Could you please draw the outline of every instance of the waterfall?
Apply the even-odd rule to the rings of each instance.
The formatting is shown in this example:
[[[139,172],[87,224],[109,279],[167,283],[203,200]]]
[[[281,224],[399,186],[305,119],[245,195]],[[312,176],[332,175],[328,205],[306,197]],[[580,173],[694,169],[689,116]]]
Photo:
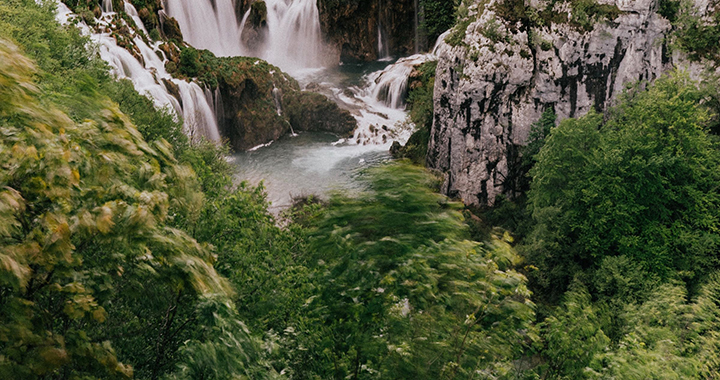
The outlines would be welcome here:
[[[102,11],[105,13],[112,13],[113,11],[113,7],[112,0],[102,0]]]
[[[282,109],[281,90],[276,87],[274,87],[272,91],[273,98],[275,107],[276,107],[276,111],[278,116],[282,116]]]
[[[294,71],[307,68],[320,68],[323,64],[324,45],[322,39],[317,0],[266,0],[267,16],[267,37],[261,44],[255,55],[287,71]],[[247,55],[251,52],[242,44],[242,34],[251,11],[247,11],[239,24],[235,12],[233,0],[166,0],[166,10],[168,15],[177,19],[186,41],[197,48],[209,50],[219,56],[230,56]]]
[[[81,30],[90,37],[92,41],[98,45],[100,57],[109,64],[112,74],[118,78],[130,80],[138,93],[148,96],[157,108],[166,108],[183,117],[183,127],[186,133],[193,139],[203,137],[213,141],[220,141],[217,123],[211,99],[206,96],[205,91],[198,84],[173,78],[165,69],[165,61],[158,56],[158,50],[147,45],[139,35],[134,36],[133,41],[142,56],[142,62],[127,50],[117,45],[116,40],[107,33],[95,33],[84,24],[80,23]],[[58,2],[56,19],[63,24],[69,24],[74,16],[64,3]],[[129,2],[125,2],[125,11],[132,16],[138,27],[144,29],[135,9]],[[169,90],[166,83],[176,87],[180,100],[176,99]],[[97,19],[98,23],[108,23],[106,19]]]
[[[378,3],[378,19],[377,23],[378,43],[378,59],[381,60],[388,59],[390,56],[390,52],[387,34],[385,27],[386,24],[384,15],[386,10],[384,1],[380,0]]]
[[[240,37],[241,31],[235,12],[235,5],[233,0],[165,0],[165,12],[178,21],[185,41],[198,49],[207,49],[219,56],[237,56],[244,55]]]
[[[371,94],[373,99],[380,102],[389,107],[396,109],[404,109],[405,105],[405,99],[407,94],[409,78],[415,66],[419,65],[431,59],[432,55],[418,54],[398,60],[397,62],[380,71],[370,74],[368,78],[369,85],[366,91]]]
[[[147,37],[148,33],[135,7],[128,1],[127,1],[125,2],[124,3],[124,9],[127,14],[132,18],[137,27],[141,29]],[[112,7],[112,0],[107,0],[110,1]]]

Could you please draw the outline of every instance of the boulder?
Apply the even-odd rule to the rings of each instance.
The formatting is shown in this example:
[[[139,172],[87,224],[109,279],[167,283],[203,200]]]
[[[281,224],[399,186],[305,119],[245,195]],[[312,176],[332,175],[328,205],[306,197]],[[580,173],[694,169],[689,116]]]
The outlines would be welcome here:
[[[344,137],[349,137],[357,126],[357,122],[350,112],[342,109],[336,104],[321,94],[306,91],[302,91],[283,96],[283,110],[289,121],[295,131],[322,131],[334,133]]]

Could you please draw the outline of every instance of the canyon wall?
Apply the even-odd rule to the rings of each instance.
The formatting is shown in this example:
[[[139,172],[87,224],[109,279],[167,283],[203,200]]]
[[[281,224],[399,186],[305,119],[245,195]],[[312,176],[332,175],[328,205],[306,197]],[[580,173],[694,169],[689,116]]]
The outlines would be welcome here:
[[[651,81],[675,66],[665,37],[671,28],[670,22],[659,14],[657,0],[600,0],[585,15],[579,15],[570,1],[528,1],[529,7],[523,7],[522,1],[508,0],[468,1],[467,16],[456,28],[467,28],[464,32],[455,30],[440,47],[434,94],[434,118],[429,145],[427,165],[445,173],[443,193],[463,200],[466,204],[479,206],[492,205],[497,195],[516,196],[520,146],[525,144],[532,126],[546,109],[553,109],[559,120],[583,115],[593,109],[602,113],[628,85],[640,81]],[[698,10],[704,11],[701,3]]]

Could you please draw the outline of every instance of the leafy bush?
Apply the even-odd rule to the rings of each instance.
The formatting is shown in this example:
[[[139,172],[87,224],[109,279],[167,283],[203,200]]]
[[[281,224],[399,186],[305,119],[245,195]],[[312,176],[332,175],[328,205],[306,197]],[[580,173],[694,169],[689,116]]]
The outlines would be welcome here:
[[[200,71],[199,54],[197,50],[191,47],[186,47],[181,50],[180,57],[179,71],[185,76],[193,78],[198,76]]]
[[[720,195],[717,191],[718,172],[720,161],[716,145],[705,130],[708,114],[706,109],[699,105],[700,93],[684,75],[676,73],[671,77],[660,79],[646,92],[630,92],[623,99],[620,105],[610,111],[610,119],[604,122],[601,116],[593,113],[576,120],[567,120],[553,130],[537,157],[538,162],[531,172],[533,183],[529,194],[530,208],[536,223],[528,250],[533,260],[540,269],[536,278],[541,287],[554,295],[563,290],[578,273],[593,274],[605,257],[623,255],[641,266],[644,272],[664,278],[684,279],[691,288],[719,264],[716,254],[720,237],[715,231],[719,221],[715,211],[720,205]]]
[[[439,0],[421,0],[420,4],[422,8],[424,17],[422,27],[426,32],[429,41],[434,41],[443,33],[453,27],[456,21],[455,12],[458,2],[459,1]]]

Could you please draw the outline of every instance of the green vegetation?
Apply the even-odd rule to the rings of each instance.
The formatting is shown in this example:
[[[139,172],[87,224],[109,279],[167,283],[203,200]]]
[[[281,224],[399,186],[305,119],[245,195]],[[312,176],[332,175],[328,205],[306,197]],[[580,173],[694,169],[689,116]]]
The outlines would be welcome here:
[[[263,188],[234,183],[227,148],[207,142],[190,143],[173,116],[134,91],[130,82],[112,80],[106,67],[75,29],[57,26],[50,7],[27,0],[0,1],[0,374],[13,379],[593,379],[711,379],[720,376],[719,149],[717,135],[717,89],[698,85],[681,72],[662,78],[646,88],[631,88],[606,115],[593,114],[556,123],[556,115],[548,108],[532,129],[528,145],[521,152],[529,188],[527,198],[501,201],[481,219],[436,192],[442,180],[404,161],[381,165],[359,174],[362,187],[352,196],[334,194],[327,203],[305,198],[281,216],[270,215]],[[188,47],[179,54],[179,75],[200,74],[204,83],[251,80],[266,90],[273,85],[266,73],[274,68],[257,59],[220,59]],[[410,84],[410,118],[419,128],[403,154],[422,163],[432,120],[435,61],[418,66]]]
[[[720,61],[720,48],[717,42],[720,38],[720,5],[711,5],[709,11],[709,17],[701,17],[694,7],[694,3],[690,1],[682,1],[677,4],[672,4],[660,9],[665,11],[674,18],[673,24],[674,30],[672,34],[675,46],[688,53],[691,59],[698,61],[702,59],[706,59],[716,63]],[[674,10],[675,14],[669,14]]]
[[[458,1],[438,0],[421,0],[420,3],[423,13],[423,23],[421,26],[424,30],[430,42],[435,41],[443,33],[451,28],[455,25],[455,13]]]
[[[394,155],[397,158],[406,158],[418,165],[424,165],[426,157],[428,144],[433,121],[433,113],[434,109],[433,98],[437,61],[429,61],[417,67],[411,78],[410,87],[407,104],[410,115],[410,119],[415,126],[415,131],[404,147],[400,148]]]
[[[541,269],[536,277],[539,285],[546,289],[561,293],[575,276],[598,279],[597,272],[608,265],[608,260],[626,257],[648,275],[648,280],[653,277],[682,280],[692,288],[717,266],[718,222],[716,211],[720,204],[717,191],[719,156],[715,143],[703,128],[708,119],[708,112],[698,105],[701,95],[686,78],[679,75],[657,81],[648,91],[629,92],[622,104],[611,111],[612,118],[604,122],[602,116],[592,113],[578,120],[568,120],[553,130],[537,157],[538,163],[531,173],[534,179],[529,196],[529,205],[537,226],[531,235],[529,250]],[[610,296],[630,291],[621,287],[608,290]]]

